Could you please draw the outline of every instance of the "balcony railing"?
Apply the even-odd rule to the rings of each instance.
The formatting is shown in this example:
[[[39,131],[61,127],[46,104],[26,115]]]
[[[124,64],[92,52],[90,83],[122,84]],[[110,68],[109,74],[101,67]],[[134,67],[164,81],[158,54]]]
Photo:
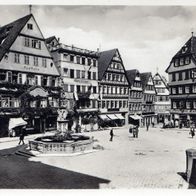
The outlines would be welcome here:
[[[98,52],[85,49],[79,48],[72,46],[66,45],[61,43],[57,45],[52,47],[52,50],[61,49],[59,48],[65,49],[71,51],[73,51],[79,53],[88,54],[98,56]]]

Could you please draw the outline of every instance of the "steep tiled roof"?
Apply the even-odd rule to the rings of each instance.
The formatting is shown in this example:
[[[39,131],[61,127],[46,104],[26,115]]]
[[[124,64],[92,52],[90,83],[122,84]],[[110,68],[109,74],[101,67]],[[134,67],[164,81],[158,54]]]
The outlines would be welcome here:
[[[102,80],[104,74],[108,67],[111,62],[111,61],[117,50],[118,49],[111,49],[113,50],[104,51],[99,53],[98,64],[98,79],[101,80]]]
[[[169,66],[167,67],[166,72],[167,72],[171,64],[171,63],[173,60],[174,59],[185,56],[191,56],[193,60],[195,63],[196,65],[196,37],[194,36],[192,36],[183,46],[177,53],[173,56]]]
[[[32,14],[30,14],[15,21],[4,26],[0,28],[0,62],[1,60],[5,54],[9,49],[15,40],[22,29],[28,21],[32,16]]]
[[[50,43],[52,40],[56,39],[57,40],[55,36],[51,36],[51,37],[45,39],[46,44]]]
[[[132,85],[136,77],[137,73],[138,73],[140,72],[136,69],[132,69],[134,70],[127,70],[126,73],[128,80],[130,85]]]
[[[164,84],[166,88],[167,86],[167,82],[165,77],[163,76],[161,76],[158,72],[154,75],[153,79],[154,81],[157,80],[161,80]]]
[[[141,83],[142,83],[142,87],[144,90],[146,86],[151,75],[151,72],[146,72],[144,73],[140,73]]]

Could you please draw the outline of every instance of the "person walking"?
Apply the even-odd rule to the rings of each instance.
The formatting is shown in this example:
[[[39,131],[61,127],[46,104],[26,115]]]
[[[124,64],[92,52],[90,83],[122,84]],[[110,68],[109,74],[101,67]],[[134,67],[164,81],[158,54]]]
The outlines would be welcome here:
[[[110,141],[113,141],[113,135],[114,137],[113,129],[111,129],[110,132]]]
[[[135,129],[136,129],[136,138],[138,138],[139,128],[138,124]]]
[[[145,130],[148,131],[149,127],[149,123],[147,123],[146,126],[147,129]]]
[[[195,135],[195,127],[194,123],[191,123],[190,128],[190,133],[192,137],[192,139]]]
[[[19,141],[18,145],[22,144],[21,143],[22,141],[23,146],[25,144],[24,141],[25,133],[26,127],[22,127],[19,137]]]

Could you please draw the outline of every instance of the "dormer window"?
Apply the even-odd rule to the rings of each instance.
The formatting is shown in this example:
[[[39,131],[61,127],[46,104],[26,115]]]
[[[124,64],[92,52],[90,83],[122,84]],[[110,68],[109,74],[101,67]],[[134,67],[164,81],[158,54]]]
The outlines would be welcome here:
[[[33,30],[33,24],[28,23],[27,25],[27,29]]]
[[[188,48],[185,46],[183,47],[182,48],[182,53],[185,53],[186,52]]]
[[[184,59],[182,58],[180,58],[180,65],[184,65]]]
[[[185,60],[185,64],[190,64],[190,57],[186,57]]]
[[[179,66],[179,62],[177,58],[175,61],[174,67],[175,66]]]

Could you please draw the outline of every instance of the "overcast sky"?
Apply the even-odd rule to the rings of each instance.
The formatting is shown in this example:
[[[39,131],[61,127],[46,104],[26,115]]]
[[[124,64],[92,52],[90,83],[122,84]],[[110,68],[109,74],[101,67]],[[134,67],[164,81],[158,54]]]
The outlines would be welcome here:
[[[196,7],[186,6],[185,7],[179,6],[37,6],[33,5],[32,11],[45,38],[54,35],[59,38],[62,43],[92,50],[96,50],[99,47],[101,51],[118,48],[124,63],[126,69],[137,69],[141,72],[146,72],[151,71],[154,75],[158,67],[158,69],[161,74],[166,75],[165,71],[171,59],[183,45],[191,36],[191,31],[196,31]],[[0,24],[1,26],[30,13],[27,5],[25,6],[4,6],[0,5]]]

